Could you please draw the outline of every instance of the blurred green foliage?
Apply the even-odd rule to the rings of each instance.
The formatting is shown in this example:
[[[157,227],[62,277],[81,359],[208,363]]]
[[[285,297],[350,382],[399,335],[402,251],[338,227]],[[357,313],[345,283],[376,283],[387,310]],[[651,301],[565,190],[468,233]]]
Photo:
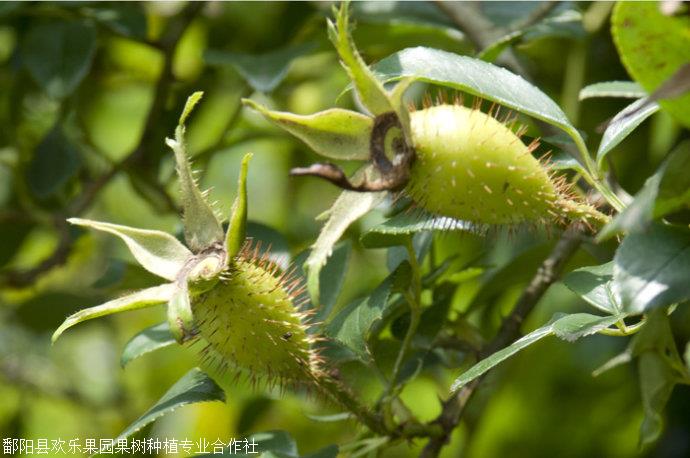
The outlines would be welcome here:
[[[241,97],[250,97],[272,108],[306,114],[332,107],[356,108],[348,95],[340,96],[349,81],[326,37],[325,19],[331,5],[314,2],[209,3],[7,2],[0,4],[0,437],[34,438],[112,438],[155,403],[176,380],[196,364],[193,350],[171,346],[119,368],[120,350],[133,334],[166,318],[162,307],[85,323],[51,347],[50,335],[68,314],[131,290],[157,284],[116,241],[66,225],[65,218],[77,216],[182,234],[173,157],[162,141],[173,133],[186,96],[201,89],[207,95],[188,125],[189,146],[201,181],[226,216],[229,212],[242,155],[255,153],[248,179],[250,234],[273,242],[273,251],[300,261],[320,230],[315,218],[329,208],[339,193],[335,187],[316,179],[289,179],[288,169],[317,161],[315,153],[240,104]],[[574,345],[553,338],[523,352],[491,373],[442,456],[531,457],[638,456],[637,436],[643,413],[634,366],[623,366],[594,379],[591,372],[626,347],[626,341],[597,336]],[[630,79],[618,59],[608,28],[608,12],[602,4],[560,2],[549,14],[549,20],[530,27],[493,48],[498,64],[517,63],[533,83],[560,104],[594,151],[600,139],[595,127],[624,108],[626,101],[604,98],[578,101],[579,89],[593,82]],[[249,387],[244,381],[225,387],[227,401],[189,405],[159,419],[147,434],[160,437],[225,439],[273,429],[288,430],[303,454],[357,439],[359,430],[354,421],[322,422],[309,417],[342,411],[316,398]],[[447,303],[453,318],[470,310],[478,341],[492,334],[555,241],[541,230],[507,235],[498,230],[485,237],[454,233],[436,235],[430,257],[453,266],[458,289]],[[452,8],[429,2],[367,2],[355,4],[355,39],[368,63],[410,46],[427,46],[470,56],[478,49],[453,19]],[[665,111],[659,111],[607,156],[621,188],[634,195],[659,165],[671,146],[687,135]],[[336,312],[371,291],[389,274],[386,258],[401,255],[393,249],[365,249],[359,242],[361,233],[384,220],[383,211],[372,212],[351,226],[344,237],[352,248],[346,273],[329,272],[343,283],[341,295],[326,300]],[[401,396],[422,422],[435,418],[454,376],[433,363],[407,385]],[[690,456],[690,392],[677,388],[669,404],[664,435],[646,454],[657,457]],[[496,31],[517,29],[542,3],[490,2],[474,6]],[[586,302],[561,285],[554,285],[542,299],[524,329],[535,329],[557,312],[586,312]],[[596,245],[587,242],[568,265],[568,270],[609,261],[615,249],[614,241]],[[352,361],[341,368],[365,396],[374,399],[381,381]],[[375,354],[393,353],[400,339],[392,325],[376,343]],[[389,447],[381,456],[418,456],[423,440]],[[673,323],[676,338],[683,344],[690,338],[687,309],[681,309]],[[419,96],[428,88],[421,85],[412,89]]]

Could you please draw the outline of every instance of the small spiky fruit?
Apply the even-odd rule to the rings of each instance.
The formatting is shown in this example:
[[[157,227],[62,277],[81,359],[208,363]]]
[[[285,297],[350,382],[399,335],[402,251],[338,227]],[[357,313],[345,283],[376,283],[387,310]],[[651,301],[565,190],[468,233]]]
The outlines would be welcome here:
[[[298,282],[288,280],[288,275],[278,276],[267,263],[258,261],[251,255],[245,255],[246,250],[232,261],[222,279],[211,289],[192,299],[192,308],[196,319],[199,336],[209,344],[204,351],[210,365],[215,365],[221,370],[225,370],[229,363],[247,370],[254,379],[264,376],[270,381],[276,380],[297,382],[312,379],[319,370],[318,357],[313,349],[313,338],[308,332],[304,314],[300,312],[295,299]]]
[[[418,205],[432,213],[486,225],[537,223],[565,218],[598,219],[601,215],[591,206],[571,200],[567,187],[562,180],[553,180],[546,165],[531,155],[538,143],[527,146],[513,130],[495,118],[479,110],[455,104],[442,104],[411,112],[411,128],[416,158],[410,170],[409,180],[404,192],[415,200]]]

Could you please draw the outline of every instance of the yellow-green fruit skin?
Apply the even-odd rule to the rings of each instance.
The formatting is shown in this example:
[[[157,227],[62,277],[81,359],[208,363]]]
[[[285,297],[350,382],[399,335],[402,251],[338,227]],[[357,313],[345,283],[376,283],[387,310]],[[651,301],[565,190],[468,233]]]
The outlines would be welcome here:
[[[226,277],[210,290],[193,299],[192,305],[200,337],[208,343],[215,358],[221,358],[223,362],[231,362],[244,369],[253,377],[266,376],[270,379],[277,379],[297,381],[306,379],[317,370],[312,345],[312,341],[303,322],[303,315],[297,310],[292,296],[283,285],[283,281],[253,261],[236,258],[229,267]]]
[[[531,153],[529,149],[513,131],[494,118],[478,110],[456,105],[440,105],[411,113],[411,125],[416,157],[410,171],[410,178],[405,190],[421,207],[433,213],[454,218],[488,225],[515,224],[552,219],[559,214],[554,210],[559,197],[557,186],[550,178],[547,170]]]

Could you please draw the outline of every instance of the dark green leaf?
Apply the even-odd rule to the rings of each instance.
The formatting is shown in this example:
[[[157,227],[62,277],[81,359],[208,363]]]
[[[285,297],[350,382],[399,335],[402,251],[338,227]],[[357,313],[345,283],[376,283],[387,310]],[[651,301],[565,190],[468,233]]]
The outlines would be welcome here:
[[[591,98],[600,98],[604,97],[621,98],[642,98],[648,95],[647,94],[638,83],[631,81],[608,81],[606,82],[595,83],[582,88],[579,94],[579,99],[583,100]]]
[[[230,65],[256,90],[262,92],[270,92],[278,86],[286,76],[293,60],[311,52],[317,47],[314,43],[304,43],[258,55],[253,55],[226,51],[210,50],[205,54],[205,60],[210,65]]]
[[[85,8],[86,12],[108,28],[117,33],[128,37],[145,40],[147,33],[147,23],[146,16],[143,10],[143,4],[135,2],[125,2],[119,3],[115,2],[108,5],[108,7],[90,8]]]
[[[624,311],[637,314],[643,313],[652,308],[683,301],[690,298],[690,282],[690,232],[686,229],[672,227],[654,223],[646,232],[634,233],[627,236],[618,249],[614,258],[613,288],[620,294]]]
[[[351,251],[352,251],[352,243],[349,241],[345,241],[336,245],[331,256],[321,271],[320,286],[320,302],[313,320],[317,322],[327,320],[336,303],[345,280]]]
[[[371,354],[367,342],[373,325],[383,318],[389,305],[389,300],[393,292],[408,284],[411,273],[410,265],[404,262],[380,284],[367,298],[353,303],[344,308],[327,326],[326,333],[352,350],[364,361],[371,361]]]
[[[156,404],[124,430],[118,437],[118,439],[127,438],[160,417],[178,408],[188,404],[203,402],[216,401],[225,402],[225,394],[221,388],[210,378],[198,368],[194,368],[177,381],[160,399]]]
[[[512,344],[496,352],[475,364],[454,381],[450,392],[455,392],[471,381],[482,375],[494,367],[528,346],[549,335],[555,335],[563,339],[570,341],[595,333],[614,323],[622,317],[611,316],[604,317],[583,313],[568,315],[553,318],[550,323],[526,335]]]
[[[647,118],[660,109],[658,103],[647,103],[647,99],[639,99],[626,107],[611,120],[606,129],[601,140],[597,153],[597,161],[600,167],[607,154],[621,142],[636,128]]]
[[[24,63],[31,75],[47,93],[53,97],[62,98],[72,93],[86,75],[91,65],[96,48],[96,31],[94,27],[84,22],[56,20],[48,22],[37,23],[30,28],[24,42]]]
[[[315,452],[306,455],[302,455],[302,458],[337,458],[339,451],[339,447],[334,444],[325,447]]]
[[[645,415],[640,431],[640,444],[643,448],[655,441],[661,433],[663,425],[662,414],[666,404],[676,383],[688,383],[688,371],[680,357],[675,343],[666,311],[662,309],[657,309],[647,315],[647,322],[631,343],[631,352],[638,357],[638,369],[643,408]]]
[[[81,158],[77,149],[65,136],[59,124],[50,131],[38,145],[35,150],[26,172],[28,185],[33,193],[40,199],[44,199],[53,195],[60,191],[63,187],[79,170],[81,163]]]
[[[143,355],[162,348],[175,344],[175,338],[171,335],[169,326],[167,322],[163,322],[145,329],[133,337],[125,346],[121,355],[120,365],[124,367],[133,360]]]
[[[598,239],[603,240],[620,232],[637,232],[646,230],[654,219],[688,207],[690,203],[690,174],[686,173],[690,165],[690,141],[684,141],[673,150],[655,174],[648,179],[643,187],[637,194],[632,202],[598,233]]]
[[[599,266],[592,266],[580,268],[571,272],[564,277],[563,282],[568,288],[579,295],[586,301],[595,307],[605,312],[616,315],[620,313],[620,299],[614,294],[611,284],[613,277],[613,261]]]

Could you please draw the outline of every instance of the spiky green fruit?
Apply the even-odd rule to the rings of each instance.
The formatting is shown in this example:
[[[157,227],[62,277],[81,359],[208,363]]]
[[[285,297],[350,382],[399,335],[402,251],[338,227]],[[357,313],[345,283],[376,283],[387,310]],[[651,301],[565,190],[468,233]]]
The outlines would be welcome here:
[[[319,370],[318,357],[313,348],[313,338],[309,333],[303,316],[295,302],[295,282],[275,274],[275,270],[249,256],[240,255],[230,263],[224,276],[212,289],[192,298],[192,307],[200,337],[209,344],[205,351],[209,363],[223,370],[231,364],[246,370],[254,379],[264,377],[269,381],[277,380],[298,382],[313,379]]]
[[[410,170],[409,180],[404,192],[415,200],[418,205],[432,213],[486,225],[518,224],[574,217],[588,219],[601,217],[592,206],[570,200],[567,188],[562,182],[552,179],[549,169],[531,154],[535,145],[526,146],[517,134],[497,119],[479,110],[457,105],[442,104],[411,113],[411,128],[416,158]]]

